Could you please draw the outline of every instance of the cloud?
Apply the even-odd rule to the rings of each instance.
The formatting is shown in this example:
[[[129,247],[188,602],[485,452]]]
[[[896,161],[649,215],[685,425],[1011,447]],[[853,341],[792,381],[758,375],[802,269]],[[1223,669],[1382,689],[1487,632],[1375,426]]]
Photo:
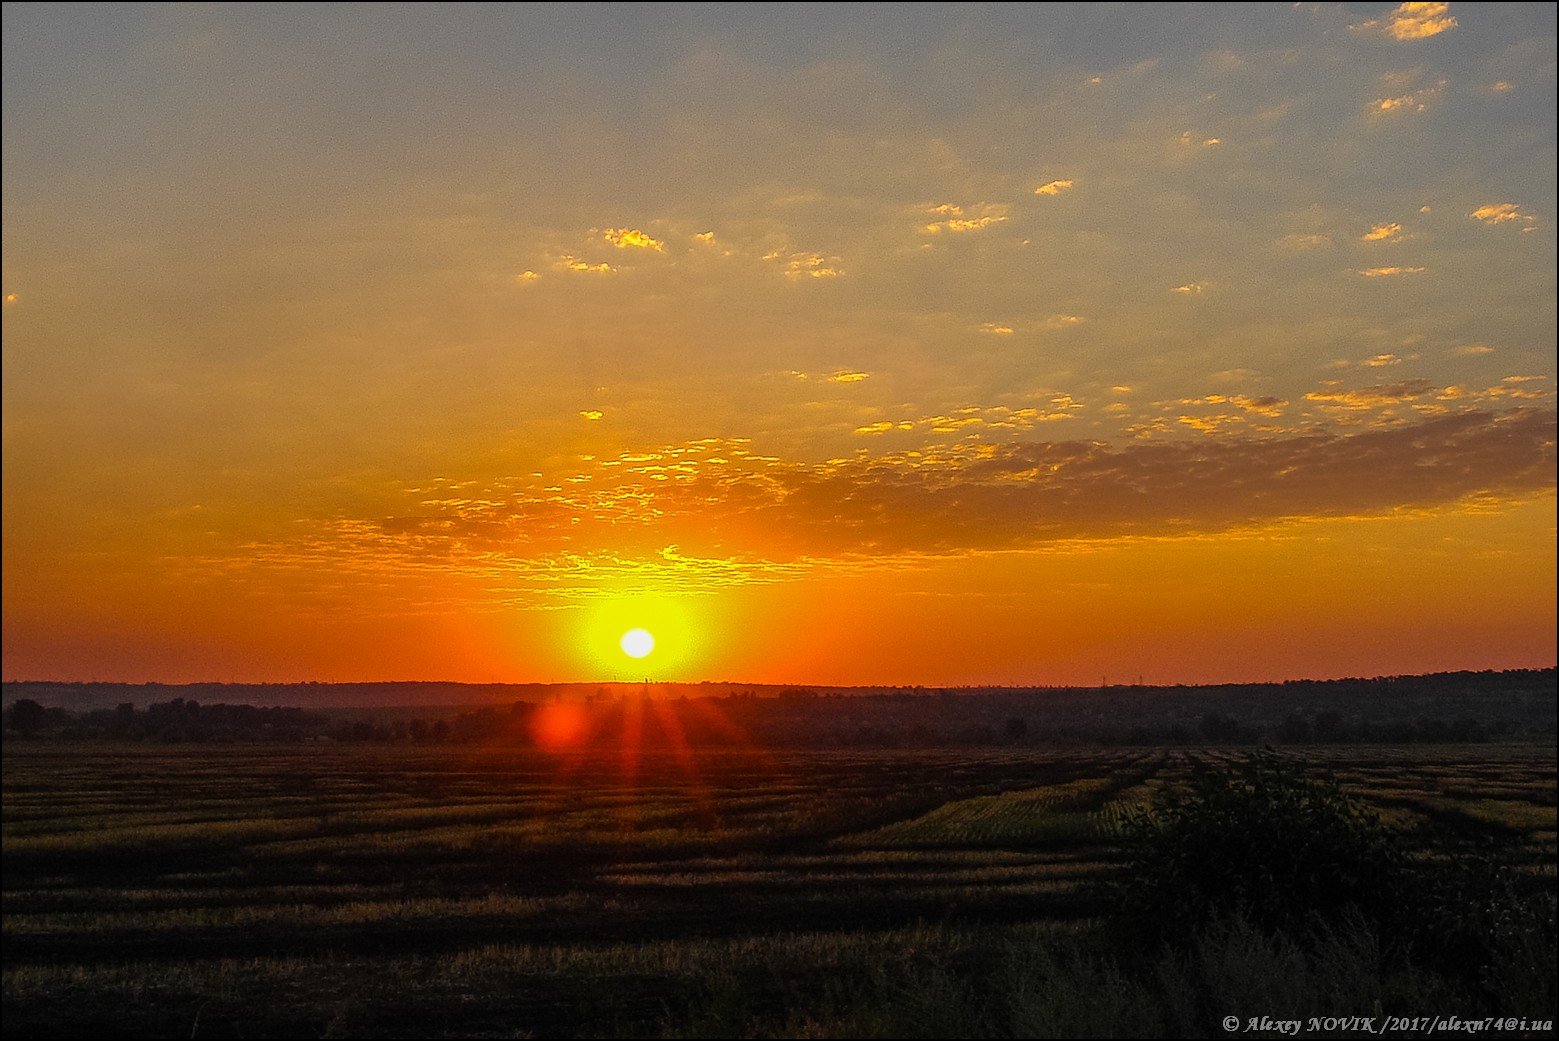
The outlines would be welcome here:
[[[606,583],[668,581],[690,589],[797,578],[818,567],[887,567],[894,559],[1126,539],[1207,536],[1326,518],[1382,516],[1528,498],[1554,490],[1556,416],[1552,409],[1524,407],[1500,411],[1466,409],[1348,434],[1251,435],[1208,419],[1205,437],[1113,444],[1097,441],[960,441],[941,447],[806,462],[756,454],[747,441],[710,439],[584,462],[578,474],[445,489],[425,481],[399,514],[324,519],[290,541],[247,546],[240,566],[274,566],[382,575],[406,570],[459,572],[507,596],[579,597]],[[860,428],[862,434],[881,434],[904,426],[886,420]],[[669,545],[684,562],[669,570],[663,557]]]
[[[1363,361],[1361,364],[1367,367],[1380,367],[1393,366],[1401,363],[1403,359],[1395,354],[1386,353],[1377,355]]]
[[[1454,348],[1451,352],[1452,356],[1466,357],[1480,356],[1490,354],[1494,352],[1494,348],[1490,346],[1482,344],[1470,344]]]
[[[1191,130],[1181,132],[1178,139],[1181,145],[1187,146],[1198,144],[1203,147],[1215,147],[1223,143],[1221,138],[1214,136],[1199,139]]]
[[[1378,385],[1355,389],[1340,389],[1336,381],[1328,381],[1327,389],[1306,393],[1307,400],[1338,405],[1351,409],[1370,409],[1397,405],[1433,394],[1435,389],[1427,379],[1413,379],[1392,384]]]
[[[1045,196],[1055,196],[1072,189],[1075,183],[1073,179],[1057,179],[1045,183],[1034,189],[1034,194]]]
[[[1173,287],[1173,292],[1181,294],[1192,295],[1199,295],[1203,293],[1205,288],[1205,284],[1198,282],[1192,282]]]
[[[641,230],[626,228],[619,229],[607,228],[599,231],[603,239],[620,249],[644,249],[660,252],[664,251],[664,242],[656,239]]]
[[[605,262],[593,264],[570,255],[563,255],[557,259],[554,265],[558,269],[572,272],[588,274],[608,274],[616,271],[611,265]]]
[[[1013,327],[1007,325],[991,322],[987,322],[977,326],[977,331],[988,335],[1005,337],[1013,335],[1015,331]]]
[[[582,410],[578,414],[587,421],[597,421],[603,418],[604,413],[598,410]]]
[[[1387,223],[1373,226],[1370,230],[1361,236],[1361,241],[1372,242],[1380,242],[1399,241],[1403,236],[1403,229],[1401,223]]]
[[[1071,314],[1063,314],[1059,313],[1048,316],[1043,323],[1046,328],[1055,329],[1068,328],[1083,323],[1086,319],[1082,316]]]
[[[1277,243],[1278,247],[1287,251],[1297,252],[1320,248],[1330,247],[1333,241],[1329,235],[1317,233],[1293,233],[1280,238]]]
[[[1355,31],[1379,32],[1399,41],[1412,41],[1426,39],[1449,31],[1459,26],[1456,17],[1450,13],[1451,4],[1447,2],[1403,2],[1385,18],[1371,20],[1351,26]]]
[[[1481,205],[1470,213],[1469,217],[1489,225],[1512,223],[1531,225],[1535,223],[1536,218],[1520,211],[1516,204],[1505,202]]]
[[[1447,81],[1441,80],[1435,84],[1407,94],[1377,99],[1371,102],[1370,110],[1378,114],[1397,112],[1425,112],[1430,102],[1443,92]]]
[[[966,213],[963,208],[954,204],[942,204],[929,209],[930,214],[946,218],[928,223],[922,227],[922,231],[929,234],[975,232],[1007,220],[1007,206],[1000,204],[983,204]]]
[[[692,236],[694,240],[700,243],[708,245],[715,245],[716,233],[712,230],[707,232],[696,233]]]
[[[1383,266],[1364,269],[1360,269],[1358,273],[1367,278],[1374,278],[1389,277],[1422,273],[1427,269],[1421,266],[1414,267],[1394,266]]]
[[[843,269],[837,266],[840,262],[839,256],[826,256],[813,252],[784,253],[778,250],[764,255],[763,260],[781,263],[783,272],[786,277],[796,281],[811,279],[817,280],[838,278],[844,275]]]
[[[863,381],[869,378],[871,374],[866,372],[846,370],[838,370],[831,374],[827,377],[830,381],[840,383],[853,383]]]
[[[1183,399],[1168,403],[1174,407],[1199,407],[1235,405],[1244,412],[1274,418],[1282,415],[1289,402],[1279,397],[1272,395],[1257,396],[1213,394],[1202,397]],[[1195,425],[1182,415],[1180,422]],[[1225,416],[1224,422],[1238,418],[1238,416]]]
[[[521,284],[529,284],[540,280],[542,276],[538,273],[532,270],[526,270],[516,276],[516,281]]]

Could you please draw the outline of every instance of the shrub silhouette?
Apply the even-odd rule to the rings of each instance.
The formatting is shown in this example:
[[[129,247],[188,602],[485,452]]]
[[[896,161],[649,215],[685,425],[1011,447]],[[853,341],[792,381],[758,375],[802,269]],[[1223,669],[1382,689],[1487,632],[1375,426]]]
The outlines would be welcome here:
[[[1323,921],[1354,915],[1376,923],[1393,917],[1412,867],[1406,847],[1372,810],[1331,782],[1306,777],[1299,768],[1270,752],[1261,752],[1226,771],[1205,771],[1194,779],[1188,791],[1164,790],[1151,808],[1130,816],[1124,826],[1130,857],[1125,874],[1112,893],[1115,907],[1130,927],[1157,939],[1179,943],[1220,918],[1241,917],[1260,930],[1298,934]]]

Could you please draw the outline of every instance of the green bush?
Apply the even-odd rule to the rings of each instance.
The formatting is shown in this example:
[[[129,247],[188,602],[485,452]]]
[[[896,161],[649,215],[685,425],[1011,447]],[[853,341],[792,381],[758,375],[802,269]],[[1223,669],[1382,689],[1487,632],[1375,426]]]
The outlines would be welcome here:
[[[1296,765],[1264,751],[1225,771],[1205,771],[1194,778],[1188,790],[1164,790],[1152,806],[1129,817],[1123,825],[1130,855],[1124,875],[1111,892],[1112,904],[1130,928],[1173,943],[1182,943],[1211,922],[1237,916],[1259,929],[1300,934],[1321,923],[1352,915],[1373,923],[1394,916],[1413,868],[1405,843],[1373,811],[1332,782],[1306,777]]]

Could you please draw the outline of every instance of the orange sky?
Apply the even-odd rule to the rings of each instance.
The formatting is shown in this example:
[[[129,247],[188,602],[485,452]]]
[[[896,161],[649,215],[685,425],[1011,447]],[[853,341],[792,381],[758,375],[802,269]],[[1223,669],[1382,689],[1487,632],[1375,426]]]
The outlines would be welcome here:
[[[1552,665],[1555,659],[1555,16],[1547,5],[1276,7],[628,10],[146,7],[95,11],[7,6],[4,15],[4,674],[7,679],[224,680],[700,680],[919,684],[1221,681]],[[657,651],[635,664],[616,647],[625,628],[654,630]]]

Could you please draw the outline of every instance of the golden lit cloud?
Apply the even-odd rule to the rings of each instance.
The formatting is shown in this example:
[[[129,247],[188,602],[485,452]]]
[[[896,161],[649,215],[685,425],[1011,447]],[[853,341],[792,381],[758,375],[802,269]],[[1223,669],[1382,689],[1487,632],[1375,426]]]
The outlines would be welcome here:
[[[1402,362],[1402,358],[1394,354],[1387,353],[1374,356],[1368,359],[1364,360],[1361,364],[1367,367],[1382,367],[1398,365]]]
[[[1205,288],[1205,284],[1198,282],[1192,282],[1173,287],[1173,292],[1188,295],[1199,295],[1203,293]]]
[[[952,233],[962,233],[979,231],[1007,220],[1007,206],[1000,204],[984,204],[966,212],[963,208],[953,204],[944,204],[929,208],[930,214],[946,218],[925,224],[922,229],[927,234]]]
[[[1370,230],[1361,236],[1361,241],[1372,242],[1386,242],[1400,240],[1403,236],[1403,229],[1400,223],[1387,223],[1373,226]]]
[[[1463,357],[1470,357],[1481,356],[1493,353],[1495,348],[1482,344],[1470,344],[1454,348],[1451,352],[1454,356]]]
[[[1440,80],[1435,84],[1410,93],[1378,99],[1371,103],[1371,110],[1376,113],[1423,112],[1427,110],[1429,103],[1442,93],[1446,85],[1446,80]]]
[[[764,261],[779,262],[786,277],[798,281],[809,279],[831,279],[843,276],[844,272],[838,265],[840,258],[836,256],[826,257],[818,253],[808,252],[785,253],[780,251],[773,251],[763,256]]]
[[[596,421],[603,418],[604,413],[598,410],[582,410],[578,414],[587,421]]]
[[[981,323],[976,330],[987,335],[998,336],[1009,336],[1013,335],[1015,330],[1010,326],[992,322]]]
[[[593,264],[570,255],[563,255],[557,259],[554,265],[558,269],[572,272],[588,274],[606,274],[611,273],[615,270],[610,264],[603,262]]]
[[[1381,32],[1399,41],[1410,41],[1426,39],[1449,31],[1457,27],[1458,21],[1450,12],[1451,3],[1446,2],[1403,2],[1386,17],[1356,24],[1350,27],[1357,31]]]
[[[660,252],[664,252],[664,242],[656,239],[641,230],[626,228],[619,229],[607,228],[599,231],[603,239],[620,249],[646,249]]]
[[[1535,223],[1536,218],[1528,214],[1522,213],[1514,203],[1503,202],[1483,205],[1470,212],[1469,217],[1490,225],[1513,223],[1531,225]]]
[[[1214,407],[1233,405],[1248,413],[1273,418],[1281,416],[1289,402],[1272,394],[1260,396],[1213,394],[1197,398],[1180,399],[1166,404],[1172,407]],[[1187,417],[1181,416],[1178,421],[1203,429]],[[1225,423],[1239,418],[1238,416],[1227,415],[1219,417]]]
[[[1045,327],[1053,329],[1067,328],[1081,324],[1085,321],[1084,317],[1072,314],[1053,314],[1044,320]]]
[[[1420,266],[1413,267],[1395,266],[1383,266],[1364,269],[1360,269],[1358,273],[1366,278],[1377,278],[1423,273],[1427,268]]]
[[[527,270],[516,276],[516,281],[522,284],[526,284],[533,283],[541,279],[542,275],[532,270]]]
[[[1353,389],[1344,389],[1335,381],[1328,381],[1324,389],[1305,394],[1307,400],[1338,405],[1352,409],[1369,409],[1396,405],[1433,394],[1435,388],[1426,379],[1415,379],[1387,385],[1376,385]]]
[[[1075,182],[1071,179],[1057,179],[1045,183],[1034,189],[1034,195],[1053,196],[1058,195],[1073,188]]]
[[[845,370],[838,370],[828,376],[829,381],[840,383],[854,383],[864,381],[870,377],[870,373],[857,371]]]
[[[231,566],[249,569],[309,567],[327,573],[350,569],[377,576],[434,570],[463,575],[507,601],[595,596],[609,579],[703,591],[735,584],[793,579],[820,567],[882,566],[894,557],[1125,538],[1177,537],[1274,526],[1326,517],[1378,516],[1550,493],[1555,485],[1555,412],[1526,406],[1505,411],[1461,410],[1350,434],[1245,435],[1233,414],[1176,417],[1205,437],[1116,445],[1098,441],[956,441],[941,447],[804,462],[756,454],[745,439],[709,439],[588,462],[580,484],[540,477],[476,486],[432,481],[410,490],[406,512],[369,519],[334,517],[305,527],[291,541],[249,544]],[[980,426],[963,422],[974,415],[1015,417],[1021,410],[973,409],[937,418],[957,434]],[[1405,386],[1372,389],[1387,401],[1419,398],[1428,388]],[[864,435],[905,429],[884,420],[858,429]]]

